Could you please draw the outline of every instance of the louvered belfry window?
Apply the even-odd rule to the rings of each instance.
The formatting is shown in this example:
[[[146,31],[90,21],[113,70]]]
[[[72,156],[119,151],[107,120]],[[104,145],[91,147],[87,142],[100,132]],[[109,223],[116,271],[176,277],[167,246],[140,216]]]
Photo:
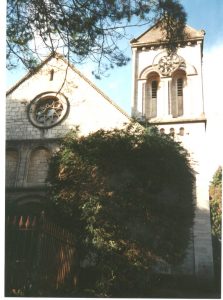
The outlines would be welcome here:
[[[157,90],[158,82],[155,80],[154,79],[151,83],[152,94],[152,98],[157,98]]]
[[[185,73],[181,72],[177,72],[172,78],[171,89],[170,91],[171,93],[170,97],[171,101],[170,110],[173,117],[178,117],[183,115],[184,106],[183,102],[184,102],[183,96],[183,92],[185,79]]]
[[[183,79],[182,78],[178,78],[177,81],[177,95],[178,97],[183,96]]]
[[[154,73],[149,76],[148,76],[147,80],[143,85],[143,114],[147,119],[151,119],[152,118],[157,117],[157,97],[159,78],[159,76],[156,72],[154,75]]]

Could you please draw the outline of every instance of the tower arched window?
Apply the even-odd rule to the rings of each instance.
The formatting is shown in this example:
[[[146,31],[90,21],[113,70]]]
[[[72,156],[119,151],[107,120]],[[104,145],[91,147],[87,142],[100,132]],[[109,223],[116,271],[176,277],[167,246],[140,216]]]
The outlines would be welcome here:
[[[184,87],[186,79],[186,75],[184,71],[178,71],[173,74],[172,78],[170,96],[170,113],[171,113],[173,117],[178,117],[183,115],[184,113]]]
[[[159,76],[158,74],[153,72],[147,77],[147,81],[143,84],[143,115],[148,119],[152,118],[157,117],[157,96],[159,80]]]

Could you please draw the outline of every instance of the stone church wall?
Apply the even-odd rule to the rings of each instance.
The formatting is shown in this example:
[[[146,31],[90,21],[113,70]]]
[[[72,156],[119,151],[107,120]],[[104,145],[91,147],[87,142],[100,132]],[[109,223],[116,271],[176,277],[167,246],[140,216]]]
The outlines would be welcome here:
[[[70,129],[75,129],[77,125],[80,131],[79,135],[86,135],[99,129],[109,129],[117,127],[121,127],[130,120],[130,117],[124,112],[95,86],[82,74],[72,66],[68,66],[66,61],[58,56],[49,58],[35,74],[29,74],[8,92],[6,106],[6,196],[7,206],[18,207],[30,203],[43,204],[48,200],[45,198],[47,185],[46,181],[49,159],[52,154],[57,150],[60,143],[60,139],[65,136]],[[33,122],[31,111],[33,104],[36,105],[35,98],[38,101],[48,95],[65,99],[64,111],[64,117],[56,125],[45,127]]]
[[[66,134],[69,129],[79,126],[81,134],[87,134],[102,128],[106,129],[123,126],[123,124],[129,122],[129,116],[119,108],[105,95],[99,90],[86,78],[75,69],[75,71],[70,68],[66,71],[66,64],[62,61],[52,58],[49,63],[45,65],[35,74],[23,82],[14,90],[8,95],[6,107],[6,136],[7,140],[24,140],[61,138]],[[41,129],[34,126],[30,123],[28,116],[30,103],[36,96],[45,92],[58,92],[64,95],[68,100],[68,111],[66,116],[60,124],[51,128]],[[54,69],[54,77],[51,81],[50,71]],[[65,80],[66,73],[66,82]]]

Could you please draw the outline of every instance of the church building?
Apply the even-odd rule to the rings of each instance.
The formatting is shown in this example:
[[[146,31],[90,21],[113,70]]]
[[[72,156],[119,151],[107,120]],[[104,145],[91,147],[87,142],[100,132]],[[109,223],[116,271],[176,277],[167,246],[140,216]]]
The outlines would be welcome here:
[[[132,120],[126,113],[62,56],[58,54],[51,54],[34,72],[30,72],[12,87],[7,93],[6,116],[6,213],[21,215],[27,212],[32,213],[40,212],[46,200],[47,187],[46,180],[49,158],[58,148],[59,143],[69,130],[79,125],[80,134],[86,135],[99,129],[106,129],[119,128]],[[161,134],[170,134],[178,141],[182,142],[191,155],[191,163],[196,173],[195,199],[196,209],[194,225],[191,231],[191,240],[185,261],[182,265],[167,272],[180,273],[197,277],[202,281],[211,281],[213,277],[213,262],[208,185],[205,173],[205,161],[206,125],[205,108],[203,96],[202,77],[202,60],[204,31],[198,31],[186,25],[186,39],[178,45],[177,52],[170,54],[166,49],[166,41],[158,23],[131,42],[132,54],[132,116],[140,121],[147,121],[151,124],[158,126]]]

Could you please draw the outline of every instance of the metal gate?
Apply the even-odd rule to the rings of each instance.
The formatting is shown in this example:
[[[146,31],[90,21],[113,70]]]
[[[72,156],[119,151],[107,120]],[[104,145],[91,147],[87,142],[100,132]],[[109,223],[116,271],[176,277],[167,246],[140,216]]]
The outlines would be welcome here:
[[[6,296],[53,296],[58,290],[63,288],[67,285],[75,289],[77,277],[75,273],[75,265],[77,261],[77,256],[75,246],[75,239],[73,234],[50,221],[42,213],[41,217],[33,216],[7,216],[6,221],[5,258],[5,292]]]

